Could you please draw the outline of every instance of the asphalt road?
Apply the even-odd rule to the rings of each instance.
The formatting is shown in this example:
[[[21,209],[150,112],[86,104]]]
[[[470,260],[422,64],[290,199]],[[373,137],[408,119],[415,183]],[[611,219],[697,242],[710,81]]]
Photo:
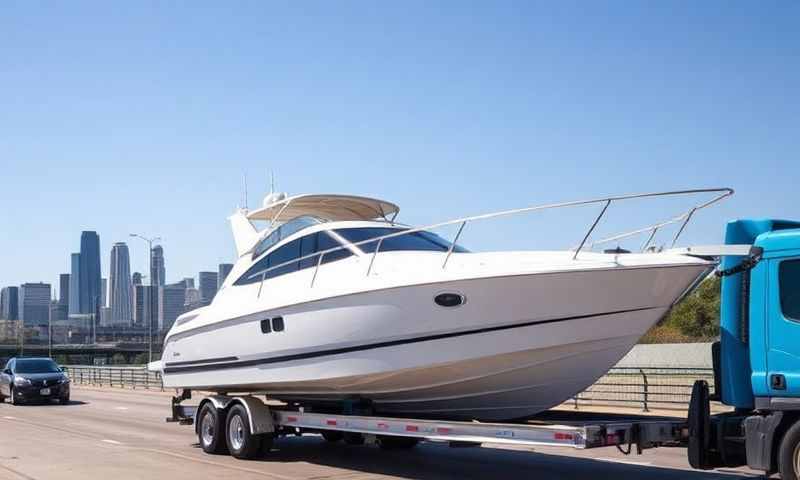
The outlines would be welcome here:
[[[651,450],[640,456],[624,456],[612,448],[579,451],[568,449],[485,446],[480,448],[451,448],[442,444],[422,444],[409,451],[384,451],[372,446],[351,446],[327,443],[319,437],[285,438],[276,441],[274,450],[260,460],[242,461],[226,456],[205,455],[199,447],[192,428],[163,422],[169,408],[168,394],[126,390],[73,388],[71,405],[34,405],[17,407],[0,403],[0,479],[170,479],[324,479],[328,480],[377,478],[438,479],[527,478],[564,480],[596,478],[655,479],[732,479],[758,477],[756,473],[742,469],[723,472],[698,472],[688,470],[684,450],[667,448]]]

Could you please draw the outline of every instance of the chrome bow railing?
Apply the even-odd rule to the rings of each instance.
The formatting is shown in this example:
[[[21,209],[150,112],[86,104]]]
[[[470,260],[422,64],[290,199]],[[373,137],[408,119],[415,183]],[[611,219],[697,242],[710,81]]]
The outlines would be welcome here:
[[[311,282],[313,287],[324,255],[353,246],[358,246],[377,242],[375,250],[372,254],[365,275],[371,274],[373,265],[383,243],[387,239],[454,225],[458,225],[458,229],[448,250],[444,253],[442,268],[445,268],[458,240],[467,224],[471,222],[546,210],[593,205],[602,205],[602,209],[588,229],[579,244],[574,249],[573,259],[577,259],[579,253],[587,247],[591,247],[648,232],[651,234],[641,250],[646,250],[658,231],[668,225],[681,223],[670,245],[674,246],[696,212],[717,203],[733,194],[734,190],[730,188],[709,188],[624,195],[577,201],[548,204],[501,211],[461,218],[420,227],[415,227],[353,243],[308,254],[270,267],[251,275],[251,277],[261,275],[261,284],[258,291],[259,296],[267,273],[311,258],[317,259]],[[716,194],[709,200],[694,205],[678,215],[657,223],[618,234],[592,242],[586,243],[612,204],[631,200],[660,197],[702,195],[703,194]]]

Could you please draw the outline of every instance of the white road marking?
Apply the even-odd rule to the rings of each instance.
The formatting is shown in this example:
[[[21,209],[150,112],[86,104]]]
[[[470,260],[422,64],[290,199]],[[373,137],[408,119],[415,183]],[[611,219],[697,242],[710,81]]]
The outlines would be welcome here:
[[[643,466],[651,466],[653,462],[642,462],[632,461],[614,458],[604,457],[596,457],[595,459],[597,460],[609,462],[625,464]]]
[[[8,416],[3,416],[4,419],[12,420],[16,420],[17,418],[18,417]]]
[[[119,406],[114,408],[117,410],[128,410],[128,407]]]
[[[123,443],[114,440],[108,439],[103,439],[102,442],[103,442],[116,445],[120,445]]]

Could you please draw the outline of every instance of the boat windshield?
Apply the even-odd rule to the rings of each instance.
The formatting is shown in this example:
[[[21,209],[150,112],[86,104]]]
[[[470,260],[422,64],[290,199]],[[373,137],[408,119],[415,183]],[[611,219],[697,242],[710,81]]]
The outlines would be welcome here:
[[[260,241],[254,249],[253,258],[259,257],[271,247],[283,239],[299,231],[311,226],[325,222],[321,219],[313,216],[300,216],[289,221],[276,228],[266,237]]]
[[[384,239],[381,244],[380,251],[430,251],[447,252],[451,247],[452,243],[431,232],[425,231],[419,231]],[[356,243],[402,231],[409,229],[374,227],[367,227],[365,228],[351,228],[335,229],[336,232],[351,243]],[[358,245],[356,246],[365,253],[373,253],[377,249],[378,240]],[[452,252],[470,252],[461,246],[455,245]]]

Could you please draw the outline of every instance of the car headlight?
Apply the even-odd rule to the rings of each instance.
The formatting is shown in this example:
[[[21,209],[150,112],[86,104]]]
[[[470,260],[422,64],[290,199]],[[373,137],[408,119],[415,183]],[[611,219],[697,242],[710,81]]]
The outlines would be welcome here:
[[[15,377],[14,380],[14,385],[22,387],[23,386],[28,386],[32,385],[30,380],[23,377]]]
[[[70,383],[70,381],[68,377],[64,376],[59,380],[60,385],[61,384],[66,384]]]

